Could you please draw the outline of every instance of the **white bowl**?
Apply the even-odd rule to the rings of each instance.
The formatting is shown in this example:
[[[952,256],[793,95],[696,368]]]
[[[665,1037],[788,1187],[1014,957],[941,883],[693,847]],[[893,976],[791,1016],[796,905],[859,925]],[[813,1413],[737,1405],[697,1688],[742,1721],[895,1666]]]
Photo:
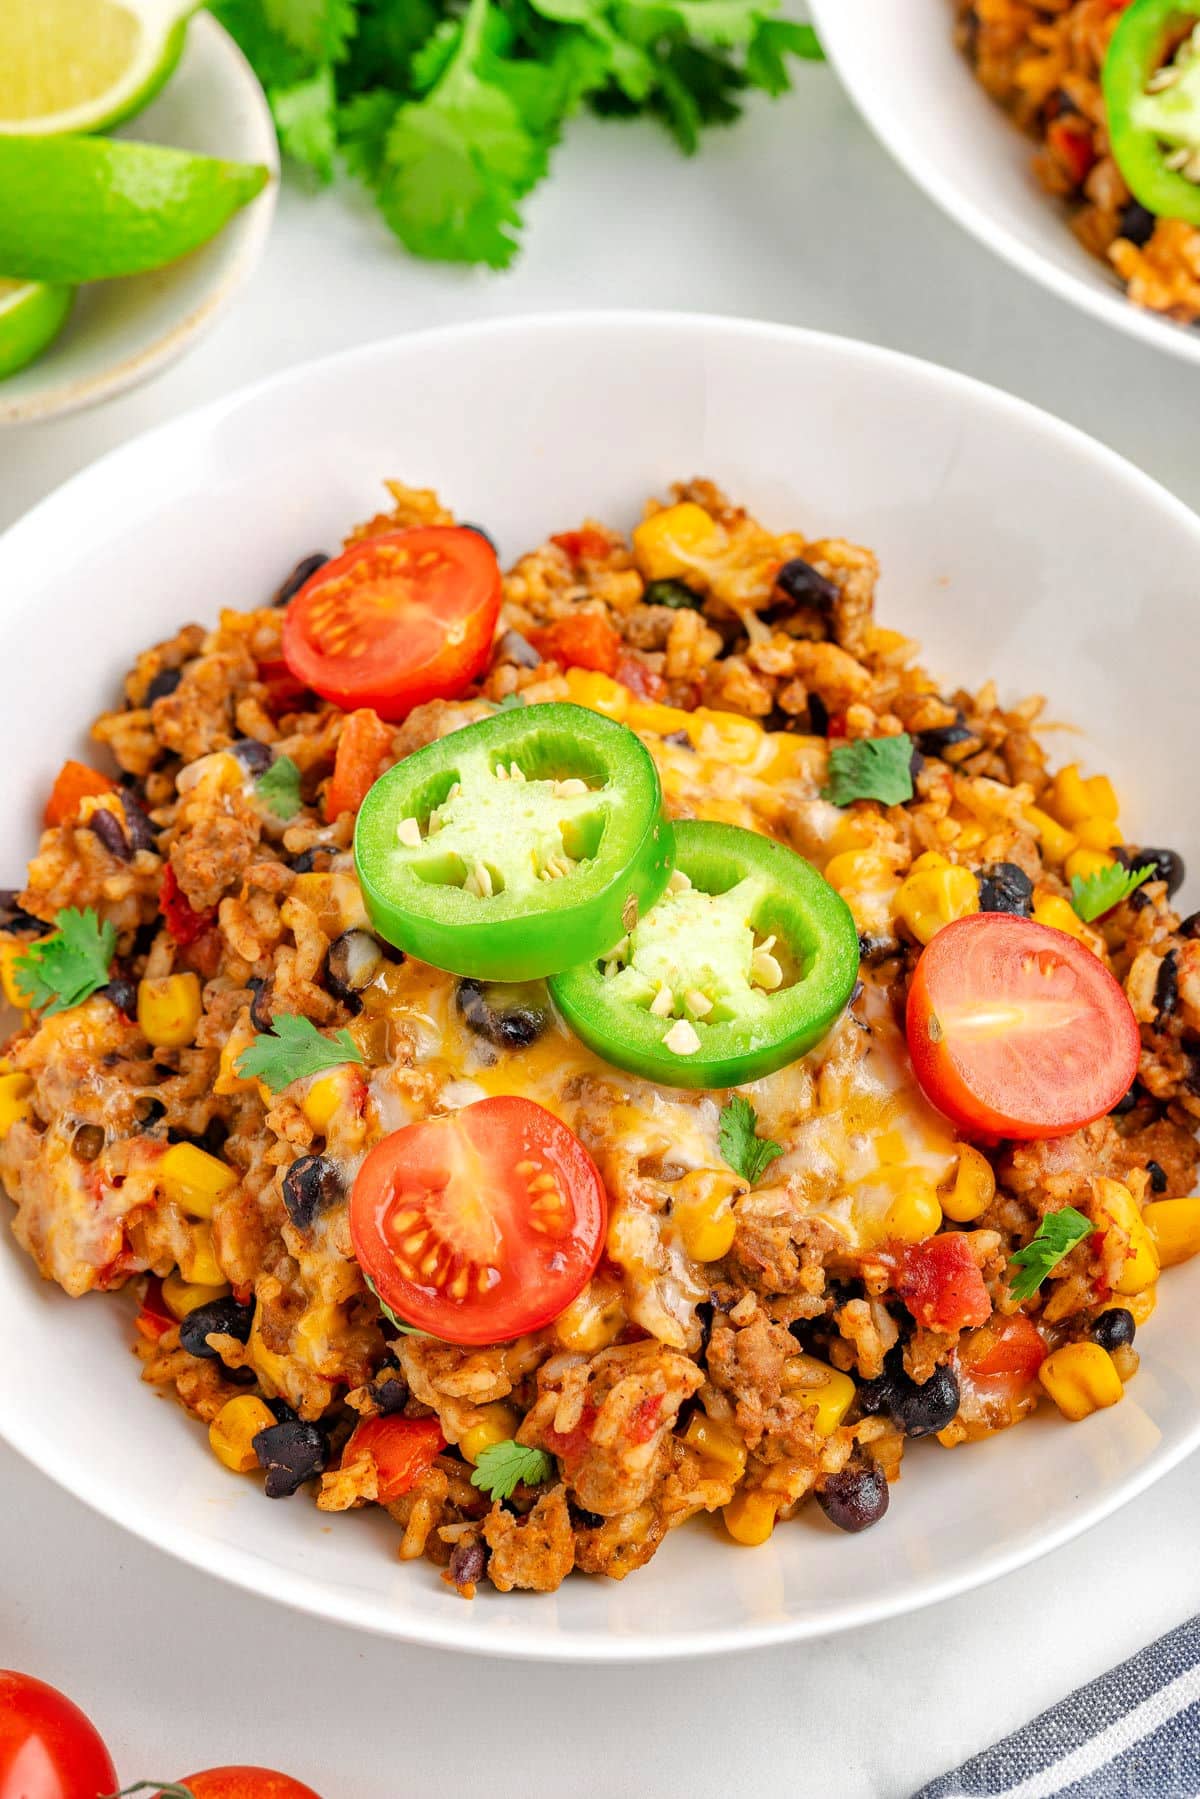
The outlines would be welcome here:
[[[0,665],[10,670],[0,736],[9,799],[0,816],[0,884],[19,882],[46,789],[64,755],[86,752],[85,722],[112,698],[134,653],[186,621],[262,600],[301,554],[328,545],[378,504],[383,475],[436,486],[455,507],[496,534],[507,557],[590,514],[629,527],[647,495],[697,471],[714,477],[768,521],[871,544],[882,555],[882,619],[924,639],[928,664],[952,684],[995,678],[1008,696],[1048,689],[1054,714],[1094,728],[1068,750],[1114,772],[1139,839],[1200,855],[1194,788],[1195,569],[1200,565],[1200,521],[1130,465],[1049,416],[954,374],[876,349],[783,328],[697,317],[614,314],[535,318],[410,336],[332,357],[223,400],[126,445],[68,483],[0,540]],[[426,1564],[397,1565],[395,1528],[378,1516],[325,1517],[304,1497],[277,1504],[215,1463],[196,1424],[137,1382],[128,1308],[108,1297],[68,1301],[12,1245],[0,1249],[0,1433],[58,1482],[155,1545],[258,1592],[352,1625],[431,1644],[526,1656],[620,1660],[694,1654],[817,1635],[903,1611],[972,1586],[1052,1548],[1146,1487],[1200,1441],[1200,1360],[1194,1349],[1200,1266],[1174,1271],[1141,1342],[1142,1369],[1122,1405],[1076,1426],[1041,1418],[991,1442],[948,1455],[935,1445],[915,1445],[884,1524],[859,1538],[834,1532],[814,1509],[751,1553],[702,1521],[674,1533],[652,1564],[622,1584],[574,1577],[551,1597],[485,1595],[465,1606]]]
[[[236,43],[210,15],[200,12],[189,24],[186,46],[177,70],[151,105],[117,135],[234,160],[266,164],[273,173],[267,188],[210,242],[170,266],[135,277],[90,284],[80,289],[63,332],[37,360],[0,384],[0,424],[19,424],[80,410],[133,387],[172,363],[213,323],[254,269],[266,243],[275,204],[279,163],[275,131],[263,91]]]
[[[1070,229],[1064,210],[1037,183],[1030,165],[1035,146],[985,93],[954,43],[953,0],[809,0],[826,51],[867,124],[900,165],[957,222],[1005,260],[1070,303],[1146,343],[1200,365],[1200,328],[1185,326],[1132,304],[1110,265],[1085,252]]]

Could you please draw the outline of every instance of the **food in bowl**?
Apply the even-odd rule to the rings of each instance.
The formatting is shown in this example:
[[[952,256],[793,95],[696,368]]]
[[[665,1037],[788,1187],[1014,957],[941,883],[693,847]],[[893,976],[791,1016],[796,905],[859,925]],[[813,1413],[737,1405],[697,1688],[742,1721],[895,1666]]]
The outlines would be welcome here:
[[[1135,303],[1189,325],[1200,323],[1200,10],[1193,0],[974,0],[956,0],[958,40],[984,87],[1041,146],[1032,166],[1042,186],[1065,203],[1074,232],[1086,249],[1112,266]]]
[[[207,1427],[212,1453],[280,1499],[307,1487],[328,1513],[375,1504],[396,1521],[401,1559],[429,1558],[453,1589],[553,1590],[572,1569],[620,1578],[648,1562],[670,1529],[704,1512],[751,1546],[815,1501],[830,1523],[853,1533],[881,1520],[909,1437],[969,1445],[1051,1404],[1074,1421],[1121,1400],[1161,1269],[1200,1250],[1195,1122],[1200,1113],[1200,917],[1176,911],[1180,858],[1127,842],[1109,779],[1047,764],[1036,699],[1005,707],[992,687],[945,691],[914,662],[914,644],[874,620],[875,558],[852,543],[766,529],[702,480],[649,507],[630,539],[592,521],[553,537],[502,574],[489,540],[425,491],[401,487],[336,559],[306,557],[271,601],[144,650],[94,734],[120,775],[68,761],[53,787],[39,849],[6,914],[0,974],[23,1015],[0,1075],[0,1164],[21,1245],[71,1295],[133,1286],[141,1373]]]

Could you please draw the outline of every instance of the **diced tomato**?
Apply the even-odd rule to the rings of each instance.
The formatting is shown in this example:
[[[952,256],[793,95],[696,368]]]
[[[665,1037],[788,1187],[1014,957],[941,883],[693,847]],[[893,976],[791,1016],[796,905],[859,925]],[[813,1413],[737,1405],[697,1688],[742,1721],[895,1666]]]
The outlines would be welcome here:
[[[638,697],[649,700],[658,700],[664,692],[666,684],[662,676],[634,655],[622,650],[618,657],[615,673],[615,678]]]
[[[604,532],[592,527],[586,527],[554,535],[551,540],[566,552],[573,561],[598,560],[608,555],[611,547],[610,539]]]
[[[59,826],[76,817],[85,798],[102,796],[117,791],[116,783],[102,773],[75,760],[67,760],[59,771],[44,810],[44,825],[48,828]]]
[[[1068,173],[1076,187],[1081,187],[1096,160],[1091,131],[1084,125],[1075,123],[1070,116],[1053,119],[1046,128],[1047,142],[1055,158]]]
[[[257,663],[258,678],[267,689],[267,703],[271,711],[277,716],[296,710],[311,691],[305,684],[294,676],[285,660],[281,656]]]
[[[1025,1382],[1033,1379],[1047,1354],[1046,1346],[1035,1324],[1026,1314],[1019,1313],[1007,1318],[995,1319],[965,1343],[960,1353],[972,1376],[983,1379],[1004,1376],[1014,1376]]]
[[[203,981],[214,978],[220,964],[223,942],[220,932],[214,926],[206,929],[191,943],[182,947],[180,960],[186,967],[199,975]]]
[[[168,932],[176,944],[185,947],[192,945],[206,932],[212,930],[216,923],[217,913],[215,908],[199,911],[192,907],[181,890],[173,866],[168,862],[159,891],[159,908],[164,918]]]
[[[594,1405],[584,1404],[578,1423],[570,1432],[559,1432],[551,1428],[545,1432],[547,1446],[555,1456],[567,1463],[578,1462],[591,1446],[591,1434],[599,1411]]]
[[[923,1326],[949,1332],[986,1323],[993,1306],[965,1235],[945,1232],[916,1245],[898,1246],[899,1267],[895,1287],[914,1318]]]
[[[344,811],[357,812],[370,788],[380,773],[383,760],[392,748],[393,731],[370,707],[348,713],[340,734],[334,770],[326,791],[325,802],[326,816],[331,823]]]
[[[827,726],[825,735],[828,741],[839,741],[847,738],[847,720],[844,712],[835,712],[828,716]]]
[[[617,670],[621,644],[619,636],[605,618],[593,613],[577,613],[558,620],[547,627],[530,633],[530,640],[544,660],[556,661],[566,668],[578,667],[614,676]]]
[[[648,1396],[640,1402],[632,1414],[627,1432],[630,1443],[643,1444],[649,1441],[659,1427],[659,1416],[661,1411],[663,1398],[661,1394]]]
[[[376,1415],[360,1422],[350,1437],[343,1454],[343,1466],[349,1466],[365,1454],[373,1461],[376,1471],[379,1503],[389,1504],[406,1494],[447,1445],[437,1418],[412,1419],[397,1415]]]
[[[157,1277],[150,1277],[134,1325],[142,1335],[150,1340],[157,1340],[176,1324],[163,1299],[161,1280]]]

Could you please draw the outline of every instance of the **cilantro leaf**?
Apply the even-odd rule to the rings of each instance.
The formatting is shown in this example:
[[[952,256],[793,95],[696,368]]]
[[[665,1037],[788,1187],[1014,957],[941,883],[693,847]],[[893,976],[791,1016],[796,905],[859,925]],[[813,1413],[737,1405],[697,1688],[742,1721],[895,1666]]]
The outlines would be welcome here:
[[[241,1078],[261,1078],[273,1092],[279,1092],[293,1082],[348,1063],[362,1064],[364,1058],[345,1027],[331,1039],[322,1035],[308,1017],[285,1013],[275,1014],[270,1033],[260,1033],[235,1062],[235,1071]]]
[[[356,0],[262,0],[262,10],[269,27],[298,52],[314,61],[336,61],[344,56],[356,25]]]
[[[385,1318],[396,1331],[405,1335],[432,1338],[432,1334],[406,1322],[393,1311],[383,1299],[371,1277],[362,1270],[365,1283],[375,1298]]]
[[[110,965],[116,948],[117,931],[108,921],[102,927],[94,910],[69,908],[57,912],[55,934],[31,945],[26,954],[13,962],[13,975],[18,988],[46,1018],[79,1005],[109,982]]]
[[[895,736],[834,744],[829,751],[829,780],[821,796],[841,808],[859,799],[873,799],[887,805],[901,804],[911,799],[914,792],[911,764],[914,743],[906,732]]]
[[[1012,1261],[1022,1271],[1010,1285],[1011,1296],[1018,1301],[1024,1301],[1032,1296],[1051,1272],[1075,1246],[1091,1234],[1095,1228],[1092,1221],[1073,1207],[1064,1207],[1043,1217],[1037,1232],[1027,1245],[1013,1254]]]
[[[1092,922],[1126,899],[1156,874],[1152,864],[1132,872],[1116,862],[1085,877],[1076,874],[1072,879],[1072,907],[1083,922]]]
[[[272,87],[268,95],[283,153],[311,168],[323,183],[333,180],[336,143],[336,97],[332,69],[326,65],[310,76],[289,85]]]
[[[757,1112],[745,1095],[735,1094],[728,1104],[722,1108],[719,1117],[719,1140],[721,1152],[729,1166],[752,1186],[757,1182],[770,1164],[783,1153],[783,1146],[773,1140],[756,1136]]]
[[[508,1499],[519,1484],[534,1486],[548,1481],[555,1470],[553,1459],[544,1450],[523,1446],[510,1439],[489,1446],[480,1452],[471,1479],[472,1485],[488,1494],[494,1500]]]
[[[275,815],[284,820],[291,819],[300,808],[300,771],[296,763],[286,754],[277,758],[256,781],[257,795]]]
[[[824,54],[815,32],[810,25],[785,20],[761,19],[747,48],[745,62],[746,79],[750,84],[774,96],[787,92],[790,84],[785,58],[790,54],[805,60],[821,61]]]

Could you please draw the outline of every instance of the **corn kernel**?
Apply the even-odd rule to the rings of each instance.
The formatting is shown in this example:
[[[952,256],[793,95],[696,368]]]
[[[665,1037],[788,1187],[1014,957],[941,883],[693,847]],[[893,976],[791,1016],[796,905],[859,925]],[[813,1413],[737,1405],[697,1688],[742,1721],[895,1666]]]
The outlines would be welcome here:
[[[574,667],[566,671],[566,681],[570,698],[577,704],[622,720],[631,697],[629,689],[602,673]]]
[[[214,1454],[227,1468],[236,1473],[248,1472],[259,1466],[253,1443],[254,1437],[260,1432],[273,1426],[277,1420],[264,1401],[251,1395],[239,1395],[225,1403],[209,1427],[209,1441]]]
[[[272,1396],[287,1392],[287,1357],[269,1348],[262,1339],[260,1327],[261,1311],[256,1308],[247,1347],[250,1361],[262,1384]]]
[[[31,1010],[31,1000],[16,983],[15,963],[30,953],[33,943],[10,940],[0,943],[0,981],[4,994],[10,1005],[21,1010]],[[45,942],[44,938],[35,941]]]
[[[824,871],[825,880],[840,893],[866,888],[891,878],[894,872],[888,860],[878,852],[861,849],[846,851],[833,857],[827,864]]]
[[[1157,1284],[1153,1284],[1137,1294],[1117,1299],[1103,1309],[1107,1310],[1119,1305],[1128,1310],[1139,1328],[1146,1323],[1155,1311],[1157,1303]]]
[[[217,1076],[213,1084],[213,1093],[220,1096],[232,1095],[254,1087],[259,1084],[251,1077],[243,1077],[236,1072],[236,1064],[243,1053],[254,1043],[256,1034],[252,1025],[248,1021],[234,1027],[224,1042],[220,1053]]]
[[[734,1541],[745,1546],[759,1546],[769,1539],[775,1527],[779,1496],[761,1490],[737,1493],[731,1501],[721,1509],[726,1529]]]
[[[713,1420],[701,1411],[695,1411],[684,1434],[684,1441],[698,1452],[703,1459],[715,1465],[723,1476],[734,1482],[739,1481],[745,1470],[747,1454],[744,1442],[732,1422]]]
[[[144,979],[139,983],[137,1007],[138,1021],[144,1036],[154,1047],[175,1048],[187,1046],[193,1042],[202,1011],[201,985],[196,974],[189,972],[156,979]]]
[[[856,1387],[850,1376],[807,1354],[790,1357],[786,1365],[789,1382],[789,1395],[805,1407],[815,1407],[814,1425],[817,1435],[823,1437],[831,1436],[844,1419],[855,1397]],[[790,1384],[797,1375],[802,1377],[798,1385]]]
[[[1100,1228],[1106,1228],[1106,1219],[1128,1235],[1129,1243],[1121,1272],[1113,1287],[1114,1291],[1126,1296],[1136,1295],[1156,1282],[1160,1271],[1159,1255],[1155,1240],[1128,1188],[1123,1184],[1104,1176],[1094,1180],[1095,1206]]]
[[[208,1286],[222,1285],[225,1279],[224,1272],[216,1258],[211,1228],[207,1221],[202,1220],[188,1226],[189,1246],[181,1255],[180,1270],[183,1278],[188,1284]]]
[[[290,1343],[290,1353],[313,1369],[320,1370],[330,1353],[333,1345],[344,1336],[346,1324],[345,1313],[339,1305],[331,1302],[313,1302],[305,1311],[293,1328]]]
[[[1081,847],[1069,853],[1064,865],[1064,872],[1067,878],[1072,880],[1078,876],[1082,881],[1114,865],[1114,858],[1103,851]]]
[[[1200,1252],[1200,1197],[1153,1200],[1143,1208],[1142,1218],[1154,1239],[1161,1267],[1169,1267],[1189,1259]]]
[[[1102,947],[1102,940],[1084,924],[1066,899],[1036,887],[1033,902],[1033,916],[1036,921],[1050,928],[1061,931],[1077,939],[1094,953],[1099,954]]]
[[[186,1282],[176,1270],[162,1280],[162,1295],[167,1308],[176,1319],[181,1321],[199,1307],[226,1296],[231,1291],[227,1282],[214,1286],[207,1286]]]
[[[1076,835],[1047,813],[1035,807],[1027,807],[1024,812],[1024,820],[1038,840],[1046,860],[1060,865],[1077,845]]]
[[[678,1183],[671,1214],[677,1225],[687,1254],[695,1261],[705,1263],[718,1260],[729,1252],[736,1234],[736,1221],[730,1203],[740,1184],[735,1176],[722,1170],[703,1169],[691,1172]]]
[[[600,1284],[592,1283],[559,1315],[554,1327],[558,1340],[565,1349],[586,1354],[593,1353],[614,1343],[625,1327],[627,1317],[620,1293]]]
[[[30,1116],[32,1111],[33,1080],[27,1075],[22,1073],[7,1073],[0,1076],[0,1138],[4,1137],[13,1124]]]
[[[1067,1419],[1079,1421],[1096,1411],[1117,1404],[1125,1396],[1122,1382],[1110,1355],[1094,1341],[1069,1344],[1051,1353],[1041,1365],[1038,1376],[1040,1383]]]
[[[499,1443],[509,1441],[514,1437],[522,1416],[511,1407],[500,1403],[494,1403],[480,1408],[484,1415],[481,1421],[466,1431],[459,1441],[459,1450],[468,1461],[475,1463],[483,1452]]]
[[[692,502],[684,502],[653,513],[633,530],[632,539],[635,560],[641,573],[649,581],[678,577],[690,571],[696,555],[711,554],[720,540],[720,533],[713,519],[703,508]]]
[[[192,1143],[180,1143],[169,1146],[158,1164],[158,1179],[167,1197],[194,1219],[211,1219],[216,1203],[238,1185],[238,1174],[229,1166]]]
[[[950,1191],[941,1195],[942,1212],[955,1223],[969,1223],[980,1217],[992,1203],[995,1193],[995,1174],[988,1159],[977,1149],[970,1145],[962,1145],[953,1186]]]
[[[914,1177],[887,1209],[883,1222],[884,1236],[908,1243],[922,1242],[937,1232],[942,1222],[943,1209],[937,1195],[930,1183]]]
[[[1072,827],[1085,818],[1096,816],[1115,821],[1119,810],[1117,797],[1109,777],[1100,775],[1084,779],[1080,776],[1078,765],[1073,763],[1060,770],[1053,781],[1049,798],[1050,808],[1063,823]]]
[[[315,1132],[327,1136],[330,1125],[345,1099],[343,1084],[339,1074],[335,1072],[318,1078],[311,1083],[301,1103],[301,1109]]]
[[[1077,822],[1073,828],[1081,847],[1101,851],[1111,851],[1123,843],[1123,833],[1119,825],[1113,820],[1096,815]]]
[[[977,878],[969,869],[952,865],[934,852],[928,852],[917,859],[910,874],[900,885],[894,901],[894,912],[920,943],[927,944],[944,925],[981,910]]]

